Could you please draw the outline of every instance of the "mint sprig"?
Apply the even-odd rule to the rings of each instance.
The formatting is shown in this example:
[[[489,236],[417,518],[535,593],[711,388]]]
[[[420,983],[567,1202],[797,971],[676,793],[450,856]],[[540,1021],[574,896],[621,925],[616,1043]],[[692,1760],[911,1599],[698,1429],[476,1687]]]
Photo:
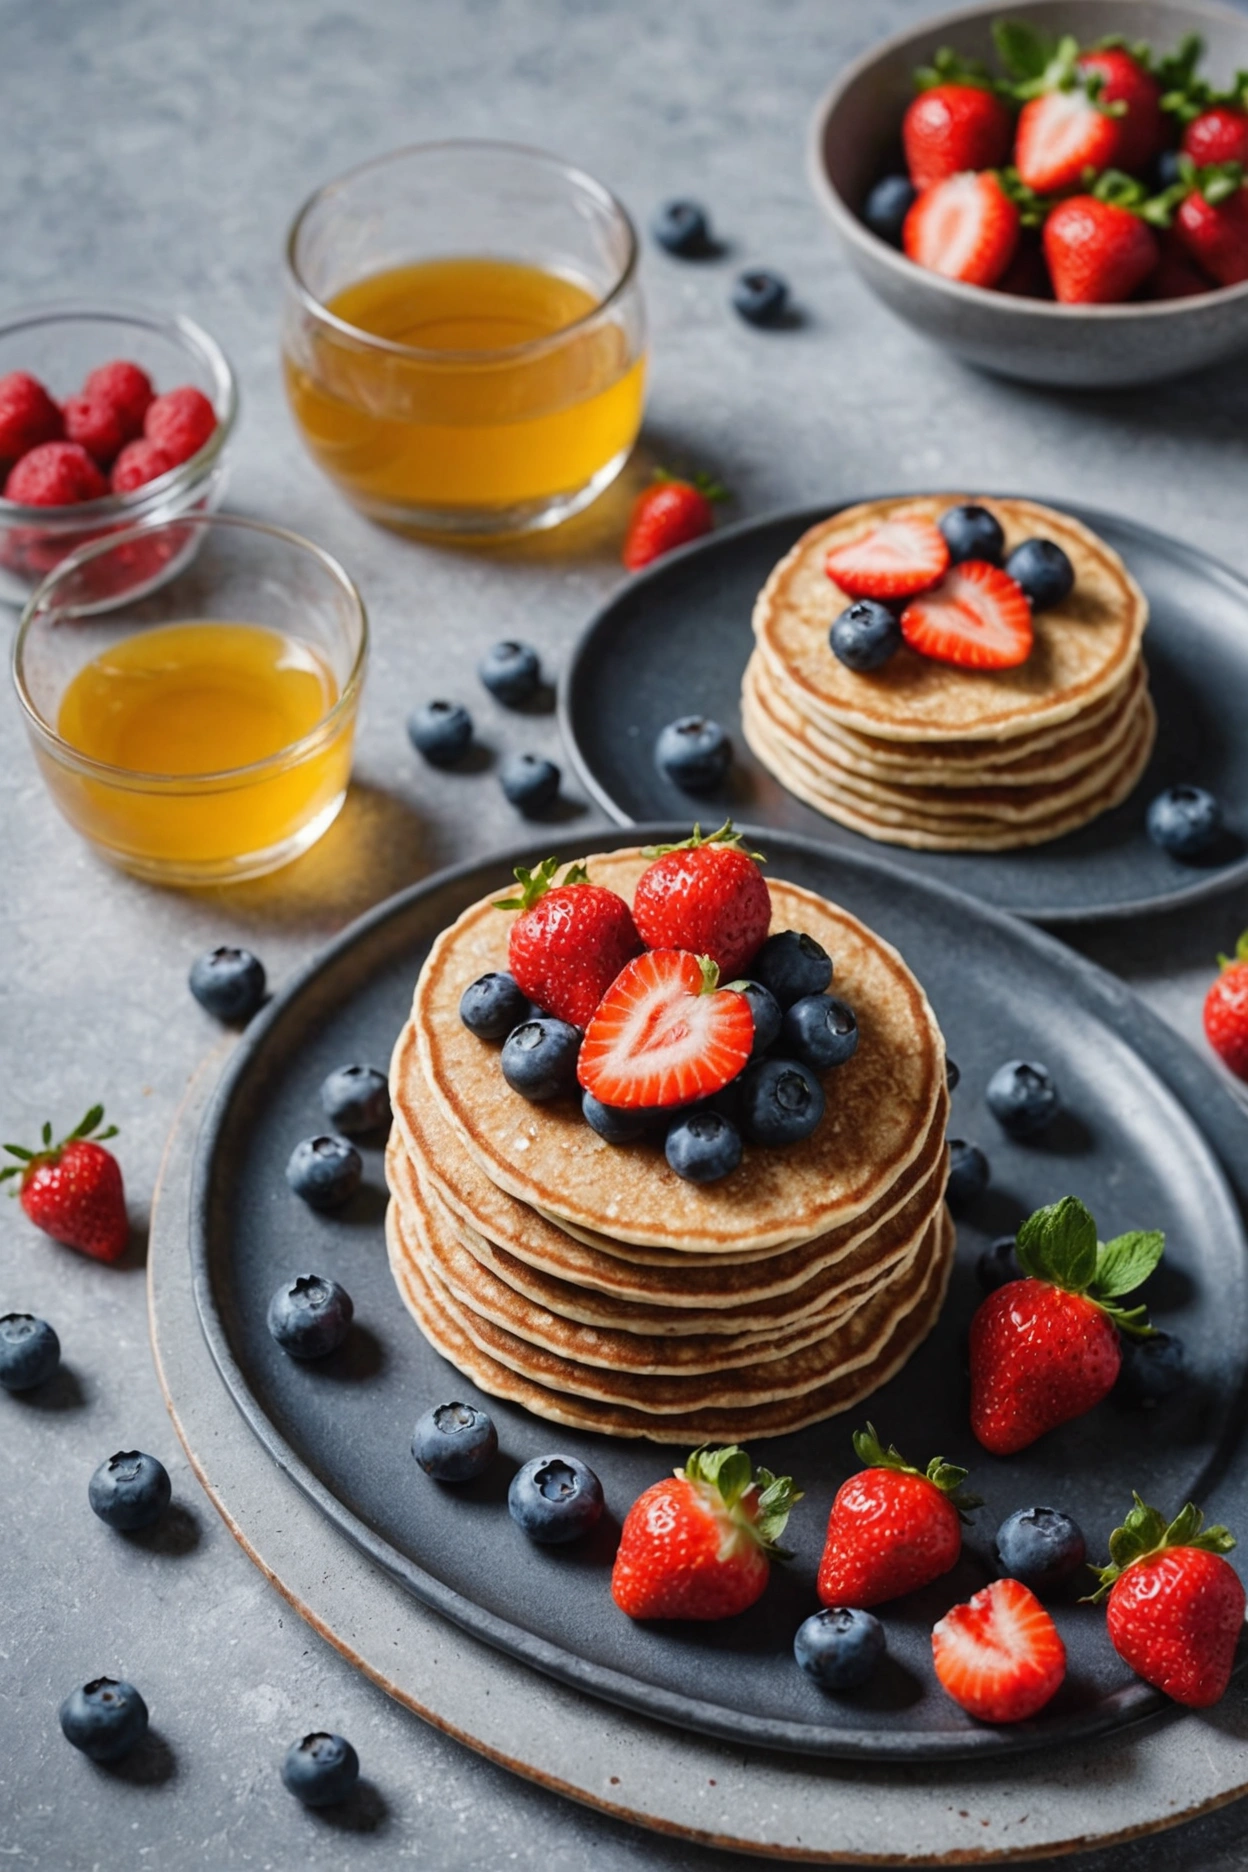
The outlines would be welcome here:
[[[1125,1309],[1116,1302],[1137,1289],[1159,1265],[1166,1241],[1161,1231],[1130,1231],[1105,1242],[1099,1241],[1094,1218],[1078,1197],[1068,1196],[1031,1214],[1017,1232],[1017,1257],[1025,1275],[1090,1299],[1123,1330],[1138,1338],[1155,1336],[1143,1305]]]

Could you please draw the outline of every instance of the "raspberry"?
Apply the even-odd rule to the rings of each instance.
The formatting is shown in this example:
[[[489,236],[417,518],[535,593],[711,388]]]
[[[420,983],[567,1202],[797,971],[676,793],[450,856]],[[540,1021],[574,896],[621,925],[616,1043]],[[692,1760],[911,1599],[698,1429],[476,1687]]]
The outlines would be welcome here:
[[[113,493],[127,493],[135,490],[167,472],[176,465],[166,451],[144,437],[126,444],[113,466],[110,480]]]
[[[22,372],[12,372],[0,378],[0,465],[11,466],[30,450],[43,443],[60,439],[64,432],[61,412],[42,385],[34,377]]]
[[[146,373],[135,363],[125,360],[114,360],[91,371],[84,382],[82,396],[108,403],[125,418],[127,425],[127,441],[142,434],[144,416],[154,396],[153,385]]]
[[[71,505],[96,499],[109,493],[108,483],[86,450],[79,443],[55,441],[42,444],[26,453],[10,472],[4,490],[5,498],[26,505],[48,507]]]
[[[96,396],[81,393],[68,397],[63,407],[66,439],[84,447],[100,468],[107,469],[123,447],[138,431],[130,425],[125,415],[114,405]]]
[[[144,421],[144,432],[147,439],[165,451],[175,464],[188,460],[205,444],[216,428],[215,412],[208,398],[194,386],[183,386],[156,397],[148,408]]]

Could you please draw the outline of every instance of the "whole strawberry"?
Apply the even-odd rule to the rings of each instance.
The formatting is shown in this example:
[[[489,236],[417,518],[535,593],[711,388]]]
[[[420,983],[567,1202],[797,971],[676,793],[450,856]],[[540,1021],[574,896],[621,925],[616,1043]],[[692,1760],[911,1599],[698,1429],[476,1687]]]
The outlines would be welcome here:
[[[1218,102],[1211,105],[1186,124],[1179,147],[1199,167],[1235,162],[1248,166],[1248,113],[1240,105],[1227,102]]]
[[[777,1478],[761,1466],[755,1475],[748,1453],[736,1446],[697,1449],[672,1478],[653,1484],[634,1502],[625,1520],[611,1578],[611,1594],[618,1608],[635,1619],[689,1619],[707,1621],[733,1616],[755,1603],[766,1588],[772,1559],[787,1557],[777,1544],[793,1507],[802,1497],[789,1477]]]
[[[711,532],[714,522],[714,503],[726,498],[725,489],[702,474],[691,480],[675,477],[658,468],[651,484],[638,495],[630,516],[622,556],[624,566],[631,571],[638,570],[664,554]]]
[[[866,1466],[840,1486],[832,1507],[816,1588],[822,1603],[864,1609],[920,1588],[949,1571],[960,1557],[962,1542],[961,1523],[966,1512],[980,1501],[960,1489],[968,1472],[935,1457],[924,1472],[907,1464],[894,1447],[883,1449],[871,1424],[853,1437],[855,1452]]]
[[[1114,1649],[1137,1674],[1181,1704],[1200,1709],[1218,1701],[1227,1688],[1245,1615],[1245,1590],[1235,1570],[1222,1556],[1237,1544],[1225,1526],[1204,1527],[1203,1512],[1189,1502],[1168,1527],[1163,1515],[1134,1495],[1135,1505],[1109,1540],[1111,1563],[1098,1571],[1102,1587],[1092,1598],[1100,1600],[1108,1590],[1107,1623]]]
[[[1079,1199],[1068,1197],[1029,1216],[1017,1233],[1017,1256],[1026,1276],[991,1292],[976,1312],[970,1328],[971,1426],[979,1442],[993,1454],[1006,1455],[1028,1446],[1047,1431],[1090,1410],[1110,1393],[1121,1367],[1120,1329],[1141,1336],[1152,1335],[1142,1305],[1127,1311],[1114,1303],[1134,1290],[1155,1270],[1165,1247],[1162,1233],[1134,1231],[1099,1244],[1093,1218]]]
[[[498,902],[496,908],[520,911],[509,937],[509,969],[522,991],[547,1012],[580,1028],[587,1026],[602,997],[628,961],[640,952],[642,944],[627,903],[613,891],[592,884],[583,865],[572,866],[557,887],[553,881],[560,861],[550,857],[531,872],[520,866],[514,870],[521,894]]]
[[[1248,186],[1244,185],[1244,169],[1237,161],[1197,170],[1186,155],[1180,158],[1181,181],[1175,190],[1186,191],[1174,212],[1175,235],[1193,259],[1220,285],[1227,286],[1248,281]]]
[[[928,83],[920,76],[922,88],[907,109],[901,128],[907,168],[915,188],[924,189],[955,174],[998,168],[1008,160],[1012,139],[1012,119],[1006,106],[985,83],[968,74],[945,82]],[[942,75],[935,70],[927,75],[935,80]]]
[[[1147,279],[1159,261],[1157,236],[1131,207],[1088,193],[1070,197],[1056,206],[1046,219],[1041,240],[1057,302],[1068,304],[1120,303],[1127,300]]]
[[[739,976],[760,948],[770,928],[771,904],[768,887],[758,867],[763,861],[761,854],[747,852],[729,820],[718,831],[704,836],[696,824],[690,838],[677,845],[648,847],[643,855],[654,859],[639,881],[634,894],[633,918],[647,948],[677,948],[708,956],[717,963],[723,979]]]
[[[1207,992],[1203,1012],[1204,1029],[1210,1043],[1232,1072],[1248,1081],[1248,930],[1239,937],[1234,956],[1220,956],[1221,972]]]
[[[116,1135],[115,1125],[100,1129],[104,1108],[97,1104],[65,1139],[54,1145],[50,1123],[43,1126],[41,1147],[35,1151],[9,1143],[2,1148],[19,1161],[0,1170],[0,1181],[20,1176],[19,1194],[22,1207],[33,1223],[54,1239],[105,1262],[115,1261],[127,1246],[128,1226],[122,1177],[116,1158],[103,1147],[103,1141]]]

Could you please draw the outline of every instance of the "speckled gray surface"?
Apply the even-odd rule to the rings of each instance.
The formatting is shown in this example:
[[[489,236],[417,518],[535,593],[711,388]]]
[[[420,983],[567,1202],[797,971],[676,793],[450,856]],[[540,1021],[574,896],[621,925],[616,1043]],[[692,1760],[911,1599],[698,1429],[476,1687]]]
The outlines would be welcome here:
[[[444,134],[505,134],[555,147],[615,187],[639,216],[673,190],[702,195],[734,250],[721,264],[692,267],[647,255],[656,350],[647,455],[719,470],[743,515],[915,480],[1045,487],[1149,521],[1244,567],[1242,488],[1248,445],[1248,364],[1148,393],[1071,397],[991,382],[927,350],[876,307],[843,263],[802,176],[804,120],[837,63],[923,10],[891,0],[841,8],[809,0],[689,0],[677,10],[653,0],[370,0],[351,8],[304,0],[182,6],[0,0],[4,303],[99,291],[191,312],[227,347],[245,399],[230,504],[309,532],[355,573],[373,614],[375,654],[351,803],[322,846],[286,876],[216,898],[167,895],[110,873],[75,843],[44,797],[8,694],[1,703],[6,962],[0,980],[4,1135],[28,1134],[46,1115],[69,1124],[98,1095],[116,1119],[136,1223],[142,1224],[168,1126],[191,1071],[216,1036],[183,988],[188,961],[211,941],[237,934],[262,951],[276,980],[359,909],[442,862],[498,847],[517,829],[490,773],[442,778],[418,767],[401,729],[410,702],[437,691],[470,699],[492,746],[555,749],[554,720],[506,717],[475,695],[474,656],[498,635],[523,630],[555,660],[614,580],[621,517],[641,466],[561,536],[480,556],[426,549],[378,532],[340,503],[300,454],[274,369],[280,242],[288,215],[315,182],[389,145]],[[47,1402],[1,1399],[0,1858],[45,1872],[102,1867],[367,1867],[619,1869],[735,1863],[595,1818],[517,1783],[416,1722],[351,1673],[272,1593],[209,1509],[176,1449],[147,1354],[140,1237],[119,1269],[98,1268],[37,1238],[14,1207],[2,1216],[0,1303],[47,1313],[61,1328],[70,1375]],[[1199,997],[1214,954],[1248,924],[1248,893],[1080,944],[1118,969],[1199,1045]],[[147,1694],[169,1753],[149,1760],[150,1780],[107,1774],[72,1756],[55,1729],[54,1706],[73,1683],[102,1668],[131,1672]],[[292,1735],[326,1722],[354,1737],[377,1795],[350,1830],[302,1820],[276,1780],[276,1760]],[[111,1536],[86,1510],[85,1479],[102,1455],[133,1443],[168,1457],[183,1514],[173,1541],[144,1545]],[[1242,1866],[1242,1818],[1231,1812],[1148,1847],[1093,1855],[1082,1872]],[[734,261],[785,269],[808,317],[800,330],[761,335],[738,325],[724,304]]]

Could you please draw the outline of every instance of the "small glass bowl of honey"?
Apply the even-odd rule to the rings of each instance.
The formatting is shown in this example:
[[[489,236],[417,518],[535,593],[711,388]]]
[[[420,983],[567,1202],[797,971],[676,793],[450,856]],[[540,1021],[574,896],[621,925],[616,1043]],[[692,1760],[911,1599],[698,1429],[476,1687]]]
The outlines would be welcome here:
[[[285,385],[297,426],[314,461],[372,519],[427,534],[485,538],[554,526],[591,502],[620,473],[641,427],[645,386],[645,326],[635,230],[620,203],[593,178],[540,151],[495,142],[448,142],[407,148],[364,165],[322,188],[300,210],[289,233],[282,343]]]
[[[239,881],[273,871],[306,851],[332,824],[345,799],[367,649],[367,619],[359,592],[336,560],[292,532],[220,513],[145,524],[86,547],[62,562],[37,590],[23,613],[14,648],[13,675],[36,760],[56,804],[71,826],[112,862],[151,881],[187,886]]]

